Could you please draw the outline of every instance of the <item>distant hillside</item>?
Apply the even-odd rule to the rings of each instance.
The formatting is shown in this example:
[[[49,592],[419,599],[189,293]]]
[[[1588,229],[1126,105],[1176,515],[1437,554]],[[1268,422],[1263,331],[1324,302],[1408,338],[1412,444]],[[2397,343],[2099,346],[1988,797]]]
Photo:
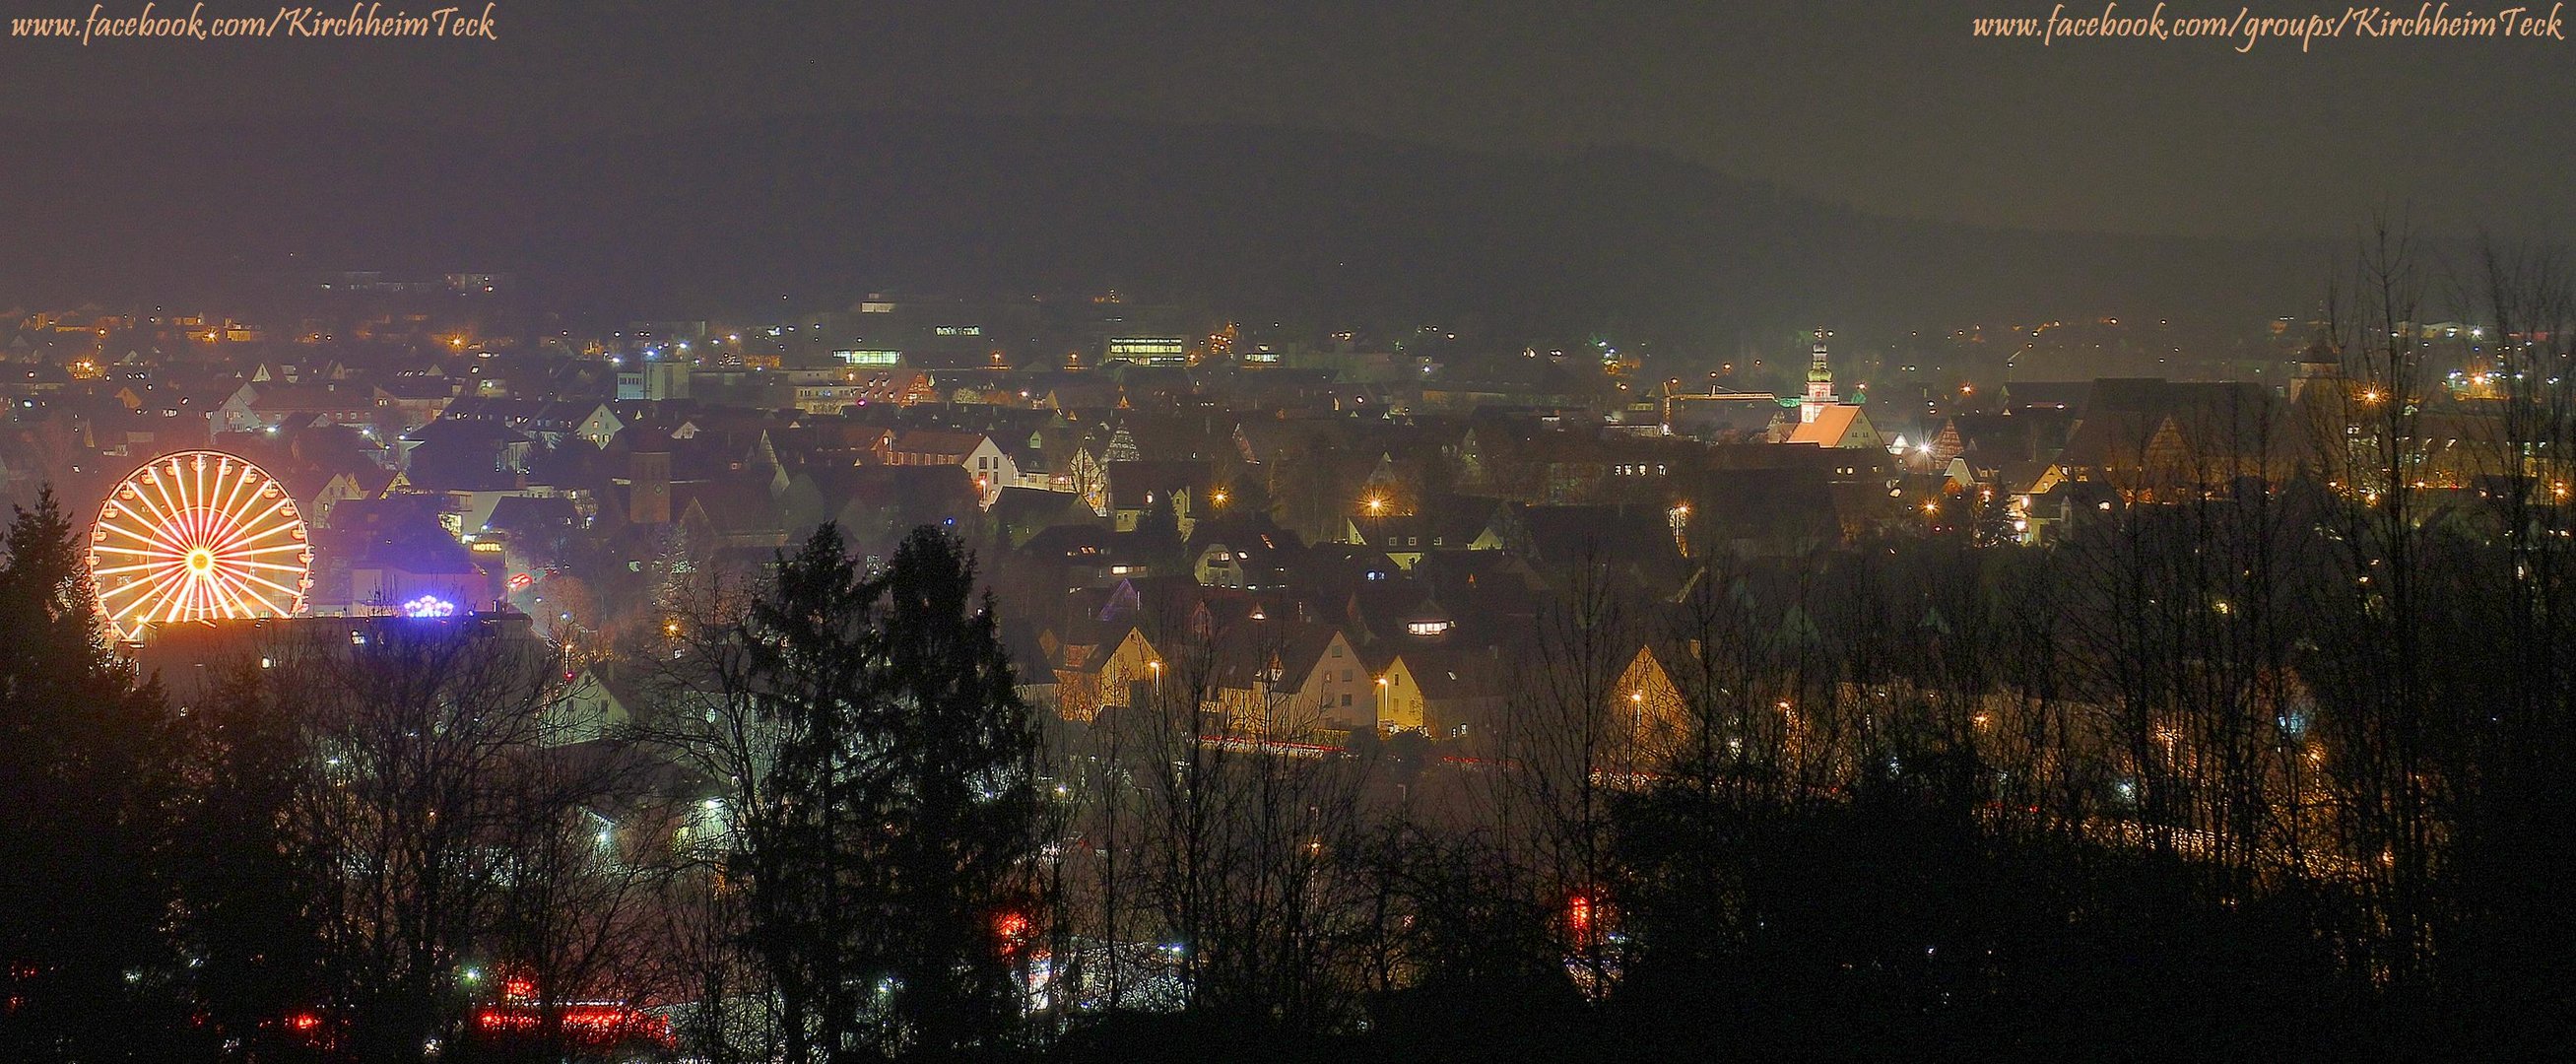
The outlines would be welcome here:
[[[533,143],[345,124],[242,127],[0,126],[0,304],[96,295],[201,295],[230,275],[287,268],[509,270],[537,285],[549,303],[612,318],[714,313],[880,287],[960,291],[1125,289],[1319,321],[1399,322],[1479,315],[1500,334],[1576,332],[1615,322],[1624,334],[1700,343],[1819,319],[1865,329],[2100,311],[2232,324],[2310,304],[2332,256],[2320,246],[2026,233],[1866,216],[1650,153],[1612,149],[1537,161],[1307,132],[1022,119],[859,116],[774,122],[764,129]]]

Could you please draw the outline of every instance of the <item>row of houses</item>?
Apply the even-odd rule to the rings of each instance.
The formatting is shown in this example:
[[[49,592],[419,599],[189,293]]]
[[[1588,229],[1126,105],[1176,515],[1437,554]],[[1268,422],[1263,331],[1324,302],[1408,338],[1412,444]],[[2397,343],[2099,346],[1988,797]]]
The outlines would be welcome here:
[[[1354,733],[1417,734],[1454,742],[1460,750],[1494,750],[1529,689],[1539,631],[1529,614],[1467,619],[1429,596],[1371,617],[1325,615],[1292,596],[1233,593],[1133,578],[1079,599],[1102,607],[1055,621],[1022,621],[1006,633],[1026,698],[1070,721],[1092,722],[1109,713],[1188,714],[1203,734],[1340,745]],[[1608,687],[1605,716],[1620,727],[1615,741],[1638,751],[1664,750],[1687,730],[1684,701],[1653,645],[1641,639],[1614,651],[1624,663]]]

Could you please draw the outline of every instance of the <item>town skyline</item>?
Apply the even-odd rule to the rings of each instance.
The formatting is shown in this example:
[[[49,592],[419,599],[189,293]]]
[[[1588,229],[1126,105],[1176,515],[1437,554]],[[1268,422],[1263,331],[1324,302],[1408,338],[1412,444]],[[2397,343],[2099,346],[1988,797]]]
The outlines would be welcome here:
[[[38,1064],[1145,1064],[1152,1061],[2413,1060],[2576,1057],[2576,924],[2560,912],[2576,793],[2576,271],[2562,9],[1862,0],[1831,4],[759,2],[504,0],[437,8],[13,0],[0,22],[0,1059]]]

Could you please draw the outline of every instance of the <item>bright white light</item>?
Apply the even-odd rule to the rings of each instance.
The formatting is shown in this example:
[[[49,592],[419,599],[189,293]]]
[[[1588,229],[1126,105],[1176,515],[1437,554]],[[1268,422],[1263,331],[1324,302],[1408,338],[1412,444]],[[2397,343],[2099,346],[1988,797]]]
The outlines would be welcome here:
[[[405,617],[414,618],[440,618],[453,616],[457,610],[453,603],[435,596],[425,594],[402,604],[401,609]]]

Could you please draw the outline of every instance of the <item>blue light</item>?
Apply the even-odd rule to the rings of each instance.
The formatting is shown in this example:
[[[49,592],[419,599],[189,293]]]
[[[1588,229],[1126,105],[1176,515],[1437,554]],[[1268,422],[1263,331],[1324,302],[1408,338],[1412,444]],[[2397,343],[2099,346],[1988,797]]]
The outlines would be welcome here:
[[[403,617],[412,618],[441,618],[453,616],[456,611],[455,605],[449,601],[427,594],[402,604]]]

